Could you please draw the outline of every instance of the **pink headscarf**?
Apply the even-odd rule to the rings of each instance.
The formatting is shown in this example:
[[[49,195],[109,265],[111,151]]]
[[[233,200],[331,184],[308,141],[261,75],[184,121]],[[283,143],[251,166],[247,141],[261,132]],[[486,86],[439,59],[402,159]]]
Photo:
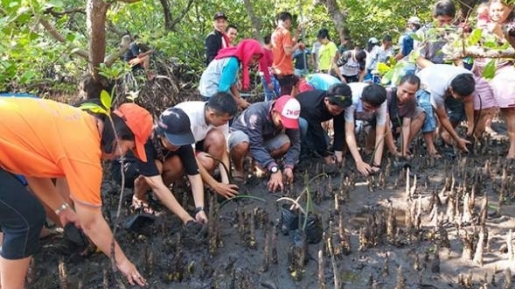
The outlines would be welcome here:
[[[261,45],[257,40],[251,39],[243,39],[237,46],[224,48],[219,51],[215,59],[220,59],[230,57],[235,57],[239,60],[242,65],[242,77],[243,75],[242,84],[244,90],[248,90],[250,86],[250,79],[248,67],[250,61],[254,55],[259,55],[259,62],[264,61],[264,53],[263,49]]]

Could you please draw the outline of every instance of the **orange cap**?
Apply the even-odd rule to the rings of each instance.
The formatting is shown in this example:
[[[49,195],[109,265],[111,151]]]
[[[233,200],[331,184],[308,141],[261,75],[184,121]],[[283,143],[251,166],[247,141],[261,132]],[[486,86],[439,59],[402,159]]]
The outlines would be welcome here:
[[[126,124],[133,133],[135,137],[135,148],[133,149],[134,153],[141,161],[146,162],[147,160],[145,151],[144,146],[151,134],[153,129],[153,120],[151,114],[145,109],[133,103],[124,103],[115,110],[113,112],[124,120]]]

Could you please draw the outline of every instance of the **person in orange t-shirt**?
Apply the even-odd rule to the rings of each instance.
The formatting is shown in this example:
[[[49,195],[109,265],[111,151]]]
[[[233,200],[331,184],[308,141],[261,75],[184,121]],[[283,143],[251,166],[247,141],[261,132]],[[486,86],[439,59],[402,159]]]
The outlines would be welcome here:
[[[0,229],[3,233],[0,254],[0,288],[24,288],[24,282],[31,256],[39,249],[39,234],[45,221],[45,213],[41,201],[54,211],[63,226],[70,223],[81,228],[97,247],[107,255],[111,255],[111,245],[113,235],[101,212],[101,191],[102,172],[101,159],[111,159],[123,155],[131,148],[141,160],[146,160],[144,144],[151,134],[153,122],[149,112],[134,104],[123,104],[108,115],[92,115],[77,108],[50,100],[31,98],[0,98]],[[130,284],[146,285],[146,282],[115,241],[116,267],[127,277]],[[14,174],[24,175],[34,195],[30,192],[15,178]],[[74,211],[62,197],[69,195],[74,202]],[[66,186],[55,186],[52,182],[53,177]]]
[[[301,31],[301,27],[297,27],[297,34],[295,39],[292,39],[289,29],[291,28],[292,15],[288,12],[282,12],[277,16],[278,26],[272,34],[272,45],[273,61],[272,70],[274,75],[278,81],[281,88],[281,95],[290,95],[294,97],[298,92],[298,87],[299,77],[294,75],[293,60],[293,54],[295,50],[300,49],[304,50],[305,46],[301,41],[294,41],[298,39]]]

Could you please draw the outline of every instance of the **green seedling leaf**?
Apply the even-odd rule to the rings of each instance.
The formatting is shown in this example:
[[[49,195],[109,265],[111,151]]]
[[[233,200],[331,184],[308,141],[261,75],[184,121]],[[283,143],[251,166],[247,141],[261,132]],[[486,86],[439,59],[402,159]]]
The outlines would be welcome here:
[[[110,110],[112,105],[112,99],[108,92],[104,90],[102,90],[100,96],[101,103],[102,103],[104,107],[108,110]]]
[[[481,28],[477,28],[472,31],[472,32],[467,38],[467,45],[470,46],[476,45],[481,39],[482,35],[482,30]]]
[[[482,75],[485,79],[490,80],[495,76],[496,70],[496,61],[497,60],[493,59],[488,62],[483,71]]]
[[[92,103],[83,103],[79,108],[86,111],[90,111],[94,113],[107,114],[108,114],[107,110],[102,107],[99,105]]]

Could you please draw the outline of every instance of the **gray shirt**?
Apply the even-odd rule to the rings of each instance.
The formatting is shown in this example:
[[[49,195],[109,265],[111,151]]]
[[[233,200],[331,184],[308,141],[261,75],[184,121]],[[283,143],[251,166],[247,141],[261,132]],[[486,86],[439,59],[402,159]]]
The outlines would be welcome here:
[[[276,161],[264,147],[264,142],[283,132],[283,131],[275,126],[271,117],[271,111],[276,101],[271,101],[267,102],[258,102],[253,104],[241,113],[239,117],[235,120],[230,129],[231,132],[236,131],[243,131],[249,138],[250,154],[262,166],[267,167]],[[293,167],[298,163],[301,145],[300,138],[300,131],[297,129],[286,129],[284,132],[289,138],[292,145],[285,156],[284,165]]]
[[[472,74],[471,71],[464,68],[446,64],[436,64],[427,67],[421,70],[417,75],[421,81],[421,88],[429,92],[431,96],[431,104],[436,108],[444,106],[445,100],[445,96],[450,86],[451,82],[457,75],[466,73],[468,74]]]
[[[231,58],[232,57],[226,57],[228,58],[216,59],[211,61],[206,69],[202,74],[199,84],[198,88],[201,95],[205,97],[210,97],[218,92],[219,83],[221,78],[222,72],[224,68]]]

